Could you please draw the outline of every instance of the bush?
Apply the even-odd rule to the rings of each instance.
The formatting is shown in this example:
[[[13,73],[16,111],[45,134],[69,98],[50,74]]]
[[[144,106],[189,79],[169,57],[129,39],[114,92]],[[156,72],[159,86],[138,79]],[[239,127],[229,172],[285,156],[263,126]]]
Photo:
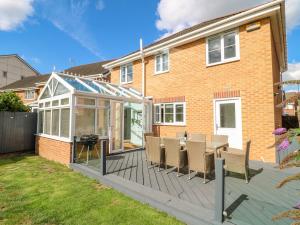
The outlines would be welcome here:
[[[13,92],[5,92],[0,94],[0,111],[19,112],[27,112],[31,109],[28,106],[24,105],[22,101],[19,96],[15,95],[17,94]]]

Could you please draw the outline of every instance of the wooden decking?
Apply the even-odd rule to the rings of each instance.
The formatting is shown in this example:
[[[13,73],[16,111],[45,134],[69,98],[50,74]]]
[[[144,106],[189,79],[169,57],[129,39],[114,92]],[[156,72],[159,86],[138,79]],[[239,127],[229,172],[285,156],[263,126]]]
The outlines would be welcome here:
[[[257,225],[280,224],[291,224],[291,220],[272,221],[272,217],[276,214],[292,208],[297,202],[299,195],[299,182],[290,183],[280,189],[275,188],[276,184],[289,174],[270,167],[266,167],[262,164],[252,163],[251,168],[252,178],[247,185],[242,177],[226,176],[225,183],[226,181],[225,190],[226,194],[225,207],[228,215],[227,222],[234,224],[253,224]],[[203,185],[203,179],[197,175],[193,179],[188,180],[188,174],[181,174],[178,178],[175,172],[167,173],[163,168],[159,173],[157,167],[149,167],[146,160],[144,150],[139,150],[111,156],[108,157],[107,166],[108,174],[113,174],[135,183],[143,185],[183,200],[210,210],[214,210],[215,186],[214,178],[207,183]],[[89,162],[89,167],[93,168],[97,171],[100,167],[99,160],[95,160]]]

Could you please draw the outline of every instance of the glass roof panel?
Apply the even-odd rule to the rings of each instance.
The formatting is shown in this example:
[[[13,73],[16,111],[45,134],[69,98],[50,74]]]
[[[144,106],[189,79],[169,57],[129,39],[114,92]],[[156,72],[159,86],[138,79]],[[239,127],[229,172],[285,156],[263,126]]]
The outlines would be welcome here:
[[[88,92],[92,92],[91,90],[86,87],[74,78],[72,77],[66,76],[62,76],[61,74],[62,79],[63,79],[74,88],[76,89],[74,90]]]
[[[99,93],[102,94],[111,95],[107,92],[102,88],[101,88],[97,85],[92,82],[92,81],[84,79],[79,79],[82,81],[86,84],[88,85]],[[99,85],[101,85],[100,83]]]

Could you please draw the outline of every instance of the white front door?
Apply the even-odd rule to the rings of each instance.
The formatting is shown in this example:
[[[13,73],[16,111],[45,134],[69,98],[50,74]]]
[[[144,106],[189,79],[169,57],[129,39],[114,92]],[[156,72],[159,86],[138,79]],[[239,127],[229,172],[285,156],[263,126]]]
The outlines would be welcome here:
[[[240,98],[235,98],[237,99],[228,99],[214,100],[215,104],[214,108],[215,116],[214,120],[215,126],[215,134],[222,135],[227,135],[229,138],[229,146],[233,148],[242,149],[243,145],[242,144],[242,121],[241,106],[241,102]]]

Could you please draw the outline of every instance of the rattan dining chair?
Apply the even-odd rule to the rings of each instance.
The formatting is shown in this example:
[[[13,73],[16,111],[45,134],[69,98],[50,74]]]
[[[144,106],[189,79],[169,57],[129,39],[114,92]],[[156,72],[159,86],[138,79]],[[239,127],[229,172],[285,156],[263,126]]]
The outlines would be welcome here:
[[[188,140],[191,141],[200,141],[205,142],[206,140],[206,136],[205,134],[197,133],[189,133],[188,136]]]
[[[197,174],[199,172],[204,174],[204,182],[202,183],[206,183],[206,174],[210,174],[213,170],[214,166],[214,154],[208,153],[206,151],[206,142],[192,141],[187,141],[186,144],[187,153],[188,157],[188,163],[189,179],[191,179],[190,175],[191,171],[196,171]]]
[[[146,156],[146,162],[148,158],[148,154],[147,141],[146,137],[150,136],[154,136],[154,134],[149,132],[150,133],[144,133],[143,135],[144,139],[144,143]]]
[[[180,167],[181,169],[184,165],[184,163],[183,154],[185,150],[181,150],[180,139],[178,138],[164,138],[165,154],[165,167],[167,170],[167,166],[171,166],[175,168],[177,168],[177,176],[179,176],[179,175]]]
[[[221,157],[225,159],[225,165],[224,167],[225,171],[233,172],[238,173],[246,175],[245,176],[246,183],[249,183],[249,158],[251,141],[249,140],[246,145],[246,149],[244,150],[229,148],[225,151],[221,151]]]
[[[150,161],[151,165],[153,164],[158,165],[158,171],[160,171],[160,168],[163,162],[163,157],[161,153],[161,144],[160,139],[159,137],[147,136],[146,139],[147,139],[146,146],[147,144],[148,153],[147,158],[149,163]]]

